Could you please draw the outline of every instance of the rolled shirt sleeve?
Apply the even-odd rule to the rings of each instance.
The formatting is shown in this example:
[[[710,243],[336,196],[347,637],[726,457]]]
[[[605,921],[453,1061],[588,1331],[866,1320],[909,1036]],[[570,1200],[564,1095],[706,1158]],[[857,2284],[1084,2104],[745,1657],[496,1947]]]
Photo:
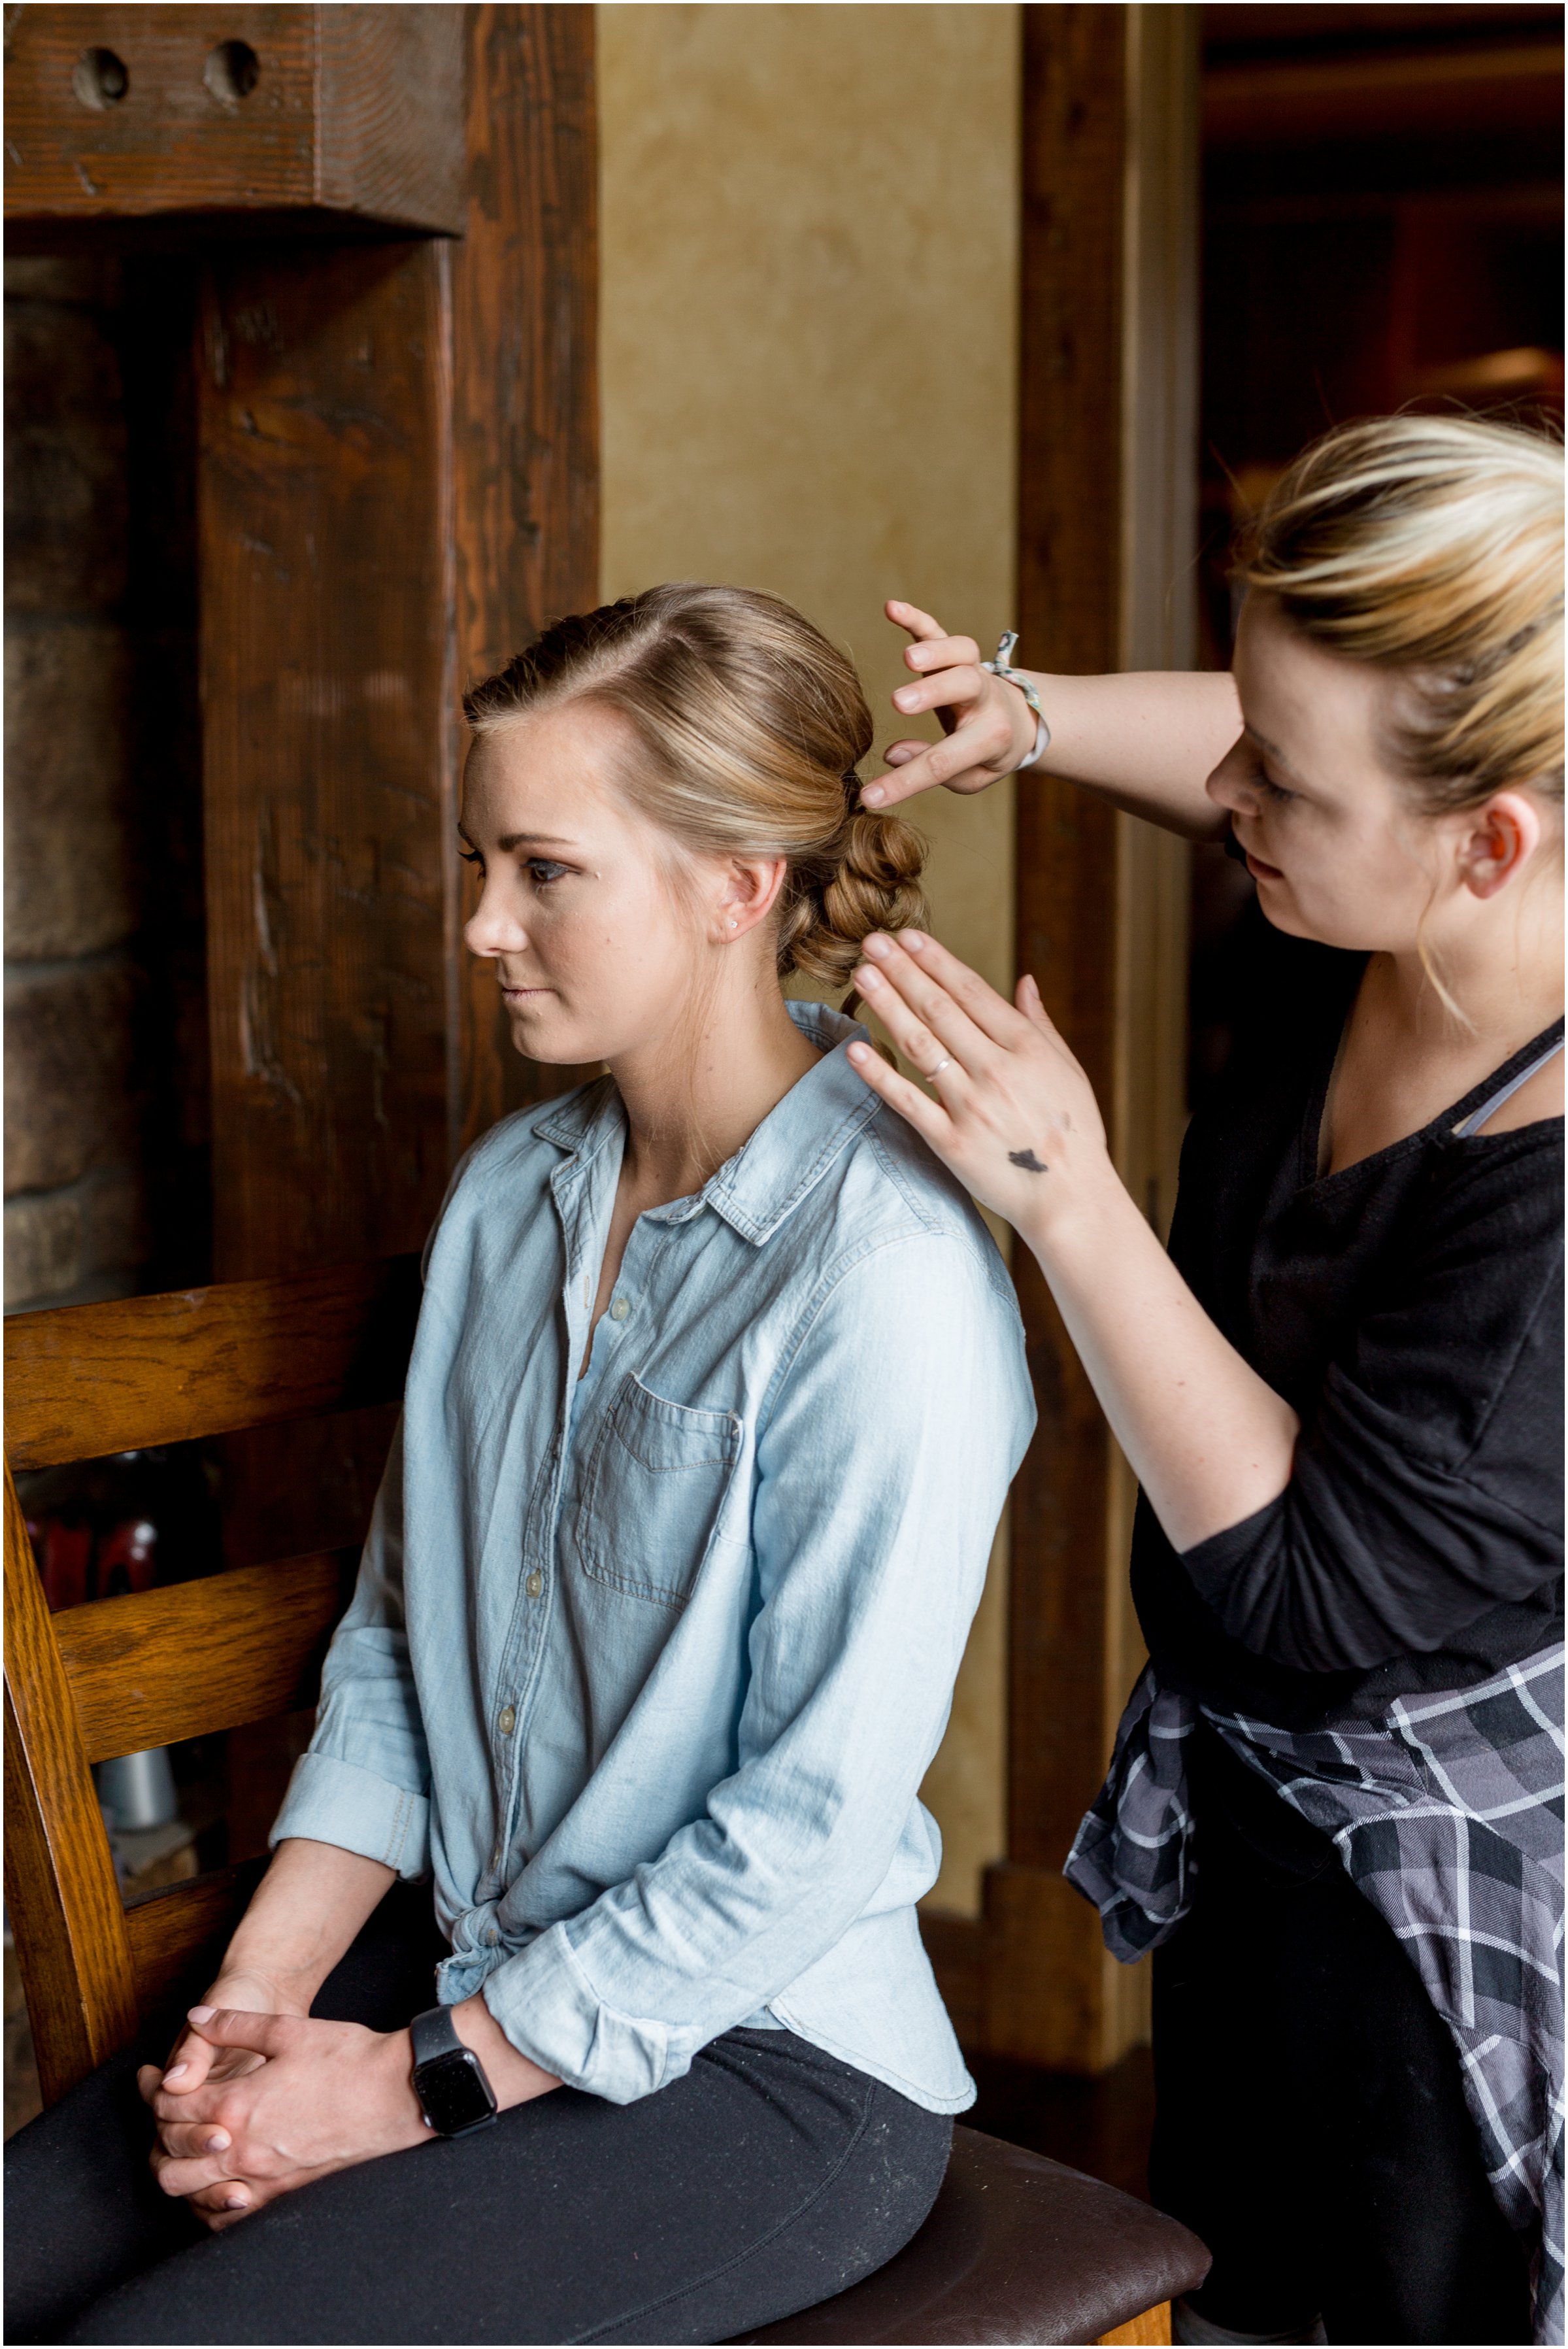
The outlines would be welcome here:
[[[403,1601],[403,1433],[399,1422],[377,1500],[352,1600],[335,1632],[324,1666],[320,1704],[310,1748],[295,1765],[284,1805],[268,1838],[273,1847],[287,1837],[310,1837],[393,1867],[405,1878],[418,1878],[428,1870],[429,1762],[407,1646]]]
[[[857,1261],[810,1304],[760,1412],[751,1532],[757,1598],[735,1769],[655,1858],[505,1961],[483,1981],[483,1996],[513,2044],[571,2084],[615,2102],[632,2101],[681,2075],[702,2046],[769,2003],[788,2023],[789,1987],[877,1905],[909,1908],[936,1874],[938,1839],[916,1794],[945,1727],[954,1678],[982,1588],[995,1527],[1033,1421],[1020,1323],[1002,1268],[964,1239],[934,1231],[883,1245]]]

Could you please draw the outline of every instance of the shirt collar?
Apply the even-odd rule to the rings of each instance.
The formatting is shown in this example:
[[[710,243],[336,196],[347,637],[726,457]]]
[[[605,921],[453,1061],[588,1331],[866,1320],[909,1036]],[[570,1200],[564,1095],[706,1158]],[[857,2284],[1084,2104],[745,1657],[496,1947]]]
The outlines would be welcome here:
[[[853,1040],[869,1040],[864,1026],[822,1005],[792,1000],[786,1007],[796,1024],[822,1054],[819,1062],[793,1085],[735,1154],[714,1174],[699,1195],[649,1212],[659,1219],[682,1222],[708,1204],[743,1237],[754,1245],[764,1245],[796,1209],[879,1109],[879,1100],[849,1063],[846,1046]],[[573,1153],[581,1167],[624,1127],[624,1110],[612,1078],[590,1085],[537,1122],[536,1133]]]

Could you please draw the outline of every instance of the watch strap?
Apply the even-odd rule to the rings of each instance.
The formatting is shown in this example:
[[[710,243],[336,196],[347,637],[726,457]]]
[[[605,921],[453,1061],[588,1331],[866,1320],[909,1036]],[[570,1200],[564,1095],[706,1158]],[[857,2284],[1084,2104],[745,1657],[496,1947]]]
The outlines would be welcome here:
[[[452,2020],[451,2011],[447,2005],[438,2005],[413,2018],[410,2029],[416,2075],[421,2065],[450,2054],[469,2052]]]

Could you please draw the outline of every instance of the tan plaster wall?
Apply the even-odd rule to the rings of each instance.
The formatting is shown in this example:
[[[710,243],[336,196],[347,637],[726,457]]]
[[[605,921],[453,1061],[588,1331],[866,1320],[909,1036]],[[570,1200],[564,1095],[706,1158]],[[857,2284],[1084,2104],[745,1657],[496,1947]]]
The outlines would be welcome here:
[[[614,596],[667,577],[708,577],[769,588],[796,603],[854,654],[883,733],[894,732],[887,696],[904,675],[881,602],[897,593],[993,641],[1013,615],[1019,12],[1014,5],[614,5],[598,9],[603,192],[603,592]],[[1004,1848],[1005,1558],[997,1557],[970,1645],[948,1734],[925,1787],[947,1847],[935,1900],[974,1912],[982,1867]],[[934,843],[928,876],[937,930],[995,984],[1010,988],[1013,964],[1011,787],[976,801],[921,802],[920,821]]]

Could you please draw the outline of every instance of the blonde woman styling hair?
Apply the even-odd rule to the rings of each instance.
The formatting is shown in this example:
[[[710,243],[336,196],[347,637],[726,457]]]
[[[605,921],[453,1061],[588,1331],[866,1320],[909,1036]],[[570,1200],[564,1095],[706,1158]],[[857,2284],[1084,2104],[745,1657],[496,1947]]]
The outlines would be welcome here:
[[[851,663],[803,617],[768,595],[677,584],[559,623],[471,695],[460,838],[482,879],[466,941],[492,969],[513,1042],[536,1063],[605,1065],[596,1081],[497,1123],[458,1170],[432,1237],[403,1414],[353,1599],[329,1650],[315,1730],[273,1830],[273,1864],[175,2049],[141,2050],[153,2173],[125,2135],[128,2054],[8,2146],[9,2328],[25,2340],[274,2341],[727,2341],[834,2295],[893,2256],[926,2217],[972,2085],[922,1948],[914,1906],[936,1878],[941,1840],[917,1794],[942,1733],[996,1520],[1033,1418],[1018,1318],[1002,1261],[969,1197],[849,1065],[851,1019],[780,992],[790,972],[844,987],[868,935],[921,917],[919,838],[859,802],[872,722]]]
[[[899,709],[941,713],[945,740],[896,743],[864,799],[886,809],[934,782],[965,792],[1037,761],[1069,782],[1245,860],[1267,927],[1256,1030],[1188,1132],[1169,1257],[1114,1172],[1093,1092],[1026,977],[1009,1005],[920,931],[870,940],[859,985],[935,1095],[857,1052],[861,1075],[1032,1247],[1141,1489],[1131,1579],[1151,1662],[1128,1705],[1110,1775],[1068,1862],[1121,1959],[1155,1950],[1156,2195],[1214,2251],[1211,2279],[1173,2317],[1177,2340],[1560,2341],[1562,2336],[1562,1886],[1563,450],[1546,435],[1460,416],[1376,419],[1332,432],[1292,465],[1241,542],[1236,575],[1245,591],[1233,676],[1059,677],[991,666],[912,606],[888,606],[913,638]]]

